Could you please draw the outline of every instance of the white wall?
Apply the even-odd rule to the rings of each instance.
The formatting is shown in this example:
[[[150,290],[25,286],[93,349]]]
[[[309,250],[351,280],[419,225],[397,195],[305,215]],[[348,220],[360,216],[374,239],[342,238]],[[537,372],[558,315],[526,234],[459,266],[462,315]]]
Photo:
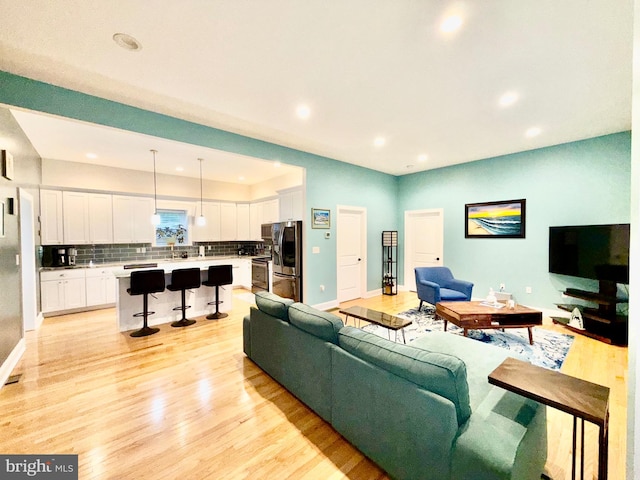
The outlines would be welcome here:
[[[42,186],[75,189],[106,191],[116,193],[153,195],[153,173],[147,172],[51,159],[42,159]],[[277,190],[303,185],[303,168],[297,173],[283,175],[251,186],[233,183],[203,180],[203,199],[239,202],[247,202],[277,195]],[[199,179],[180,176],[157,174],[157,198],[167,197],[200,198],[200,186]]]

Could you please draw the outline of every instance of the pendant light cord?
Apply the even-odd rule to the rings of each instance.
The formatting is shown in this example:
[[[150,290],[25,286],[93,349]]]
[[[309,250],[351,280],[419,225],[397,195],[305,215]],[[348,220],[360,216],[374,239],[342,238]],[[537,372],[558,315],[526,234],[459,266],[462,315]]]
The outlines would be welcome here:
[[[199,158],[200,166],[200,186],[201,206],[201,218],[203,215],[203,189],[202,184],[203,186],[202,171],[202,165],[203,159],[201,158]]]
[[[156,172],[156,155],[157,151],[152,149],[151,151],[153,154],[153,159],[154,179],[154,203],[155,213],[157,216],[157,193]]]

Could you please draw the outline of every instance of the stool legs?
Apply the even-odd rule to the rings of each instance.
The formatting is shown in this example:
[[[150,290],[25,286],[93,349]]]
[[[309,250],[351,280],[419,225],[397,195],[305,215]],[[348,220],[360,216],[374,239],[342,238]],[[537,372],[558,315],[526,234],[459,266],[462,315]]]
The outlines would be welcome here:
[[[215,300],[214,302],[210,302],[207,304],[214,304],[215,302],[216,309],[215,313],[212,313],[206,316],[207,319],[219,319],[224,318],[228,316],[228,314],[226,313],[219,312],[219,304],[222,303],[219,299],[219,286],[216,285],[215,290]]]
[[[148,294],[145,293],[143,296],[143,312],[133,315],[136,316],[143,316],[143,327],[139,330],[135,331],[130,334],[131,337],[142,337],[151,335],[156,333],[161,329],[153,327],[149,327],[147,319],[149,314],[153,314],[156,312],[148,312]]]
[[[182,316],[181,320],[172,322],[171,324],[172,327],[184,327],[195,324],[197,322],[194,320],[186,318],[186,309],[191,307],[186,305],[186,290],[182,288],[181,293],[181,300],[182,302],[180,307],[176,307],[172,310],[182,310]]]

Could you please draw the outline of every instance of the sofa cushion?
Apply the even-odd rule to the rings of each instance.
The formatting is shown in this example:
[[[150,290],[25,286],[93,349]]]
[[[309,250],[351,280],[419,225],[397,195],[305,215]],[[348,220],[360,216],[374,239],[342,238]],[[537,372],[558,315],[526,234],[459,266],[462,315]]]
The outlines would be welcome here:
[[[451,401],[455,406],[458,424],[465,424],[471,413],[465,363],[455,356],[443,353],[437,353],[407,345],[399,344],[356,328],[347,326],[341,329],[338,336],[338,343],[343,349],[356,356],[441,396]]]
[[[255,298],[256,304],[259,310],[269,315],[285,321],[289,321],[288,308],[295,302],[291,299],[283,298],[272,293],[263,291],[255,293]]]
[[[289,321],[295,326],[308,333],[335,344],[337,344],[337,334],[344,325],[340,317],[330,313],[321,311],[301,303],[295,303],[289,307]]]

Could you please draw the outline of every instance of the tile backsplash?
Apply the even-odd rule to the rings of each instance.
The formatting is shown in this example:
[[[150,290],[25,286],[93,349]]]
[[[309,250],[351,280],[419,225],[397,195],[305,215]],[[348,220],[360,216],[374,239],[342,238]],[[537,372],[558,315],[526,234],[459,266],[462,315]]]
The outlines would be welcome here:
[[[77,252],[76,265],[87,265],[91,260],[95,264],[168,259],[172,258],[171,247],[153,247],[148,243],[146,244],[113,244],[91,245],[76,245]],[[180,258],[185,251],[188,257],[198,257],[199,246],[205,246],[205,257],[236,255],[242,250],[248,253],[259,253],[263,247],[262,242],[198,242],[191,246],[175,246],[173,250],[175,258]]]

